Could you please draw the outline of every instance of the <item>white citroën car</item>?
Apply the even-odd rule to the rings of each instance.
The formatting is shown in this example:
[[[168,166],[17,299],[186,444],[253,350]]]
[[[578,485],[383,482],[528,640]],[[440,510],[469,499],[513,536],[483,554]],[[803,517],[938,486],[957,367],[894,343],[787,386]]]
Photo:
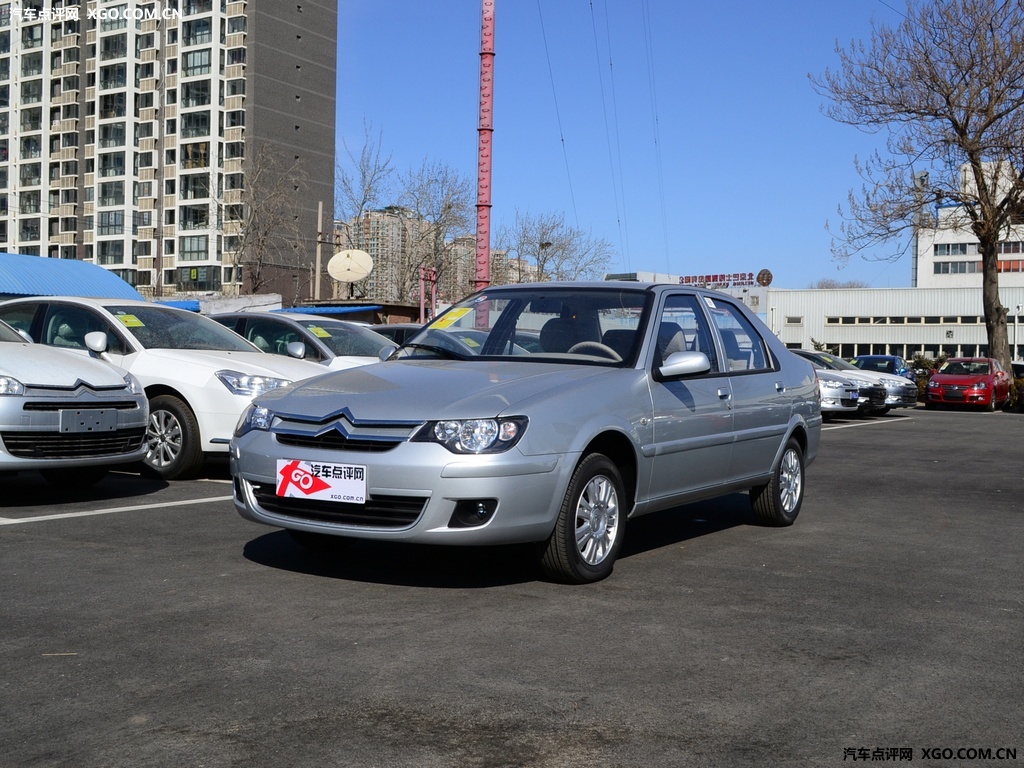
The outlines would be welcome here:
[[[736,491],[749,491],[756,518],[766,525],[790,526],[799,514],[804,493],[805,467],[817,455],[821,424],[818,384],[811,364],[793,355],[742,303],[718,293],[670,285],[606,282],[498,286],[474,294],[443,313],[383,362],[336,372],[256,397],[238,424],[230,451],[236,508],[247,519],[287,529],[299,542],[315,547],[347,538],[467,545],[539,542],[541,566],[550,579],[578,583],[598,580],[610,574],[630,517]],[[537,334],[540,349],[529,350],[513,341],[517,334]],[[472,347],[462,340],[471,329]]]
[[[150,411],[146,435],[147,450],[144,461],[152,471],[167,480],[191,477],[199,471],[207,453],[226,452],[236,420],[255,395],[325,372],[317,363],[267,354],[215,321],[190,311],[138,300],[38,296],[0,302],[0,319],[27,333],[38,343],[72,350],[83,356],[94,354],[132,373],[144,385]],[[96,350],[86,344],[86,334],[105,333],[105,343]]]

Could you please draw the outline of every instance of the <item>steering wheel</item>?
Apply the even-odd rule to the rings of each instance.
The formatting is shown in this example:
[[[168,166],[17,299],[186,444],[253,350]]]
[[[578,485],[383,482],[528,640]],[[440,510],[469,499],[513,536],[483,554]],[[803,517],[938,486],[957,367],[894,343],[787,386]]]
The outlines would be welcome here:
[[[587,351],[594,351],[611,359],[616,362],[622,361],[622,357],[612,348],[602,343],[595,341],[583,341],[574,345],[567,350],[567,353],[587,353]]]

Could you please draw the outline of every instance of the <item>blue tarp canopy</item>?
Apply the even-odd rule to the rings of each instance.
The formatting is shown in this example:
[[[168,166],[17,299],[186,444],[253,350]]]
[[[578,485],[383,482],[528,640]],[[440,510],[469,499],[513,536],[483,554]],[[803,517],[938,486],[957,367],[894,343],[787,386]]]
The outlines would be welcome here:
[[[101,266],[82,261],[0,252],[0,297],[36,296],[41,295],[64,295],[99,298],[144,299],[134,288],[115,274]]]

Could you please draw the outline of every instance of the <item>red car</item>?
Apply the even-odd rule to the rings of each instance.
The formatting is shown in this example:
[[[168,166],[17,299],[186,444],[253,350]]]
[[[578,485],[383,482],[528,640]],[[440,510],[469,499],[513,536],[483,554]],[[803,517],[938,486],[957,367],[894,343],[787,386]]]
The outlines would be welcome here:
[[[927,386],[926,407],[932,408],[940,404],[957,404],[978,405],[992,411],[1009,401],[1012,378],[1005,370],[999,361],[991,358],[949,358],[930,379]]]

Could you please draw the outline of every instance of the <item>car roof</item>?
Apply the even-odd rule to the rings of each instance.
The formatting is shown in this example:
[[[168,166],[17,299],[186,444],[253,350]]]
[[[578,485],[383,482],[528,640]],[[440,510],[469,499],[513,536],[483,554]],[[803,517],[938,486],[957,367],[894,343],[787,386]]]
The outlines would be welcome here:
[[[274,311],[262,310],[250,311],[246,310],[223,312],[213,313],[209,316],[213,318],[234,317],[257,317],[299,321],[314,320],[320,322],[338,322],[353,325],[358,325],[356,323],[338,318],[328,317],[314,314],[298,313],[290,312],[286,313]]]
[[[64,295],[38,295],[8,299],[0,303],[23,303],[30,302],[39,303],[58,302],[74,303],[102,308],[112,305],[123,306],[137,306],[158,307],[177,312],[186,312],[190,314],[197,314],[191,311],[151,301],[112,297],[103,298],[99,297],[87,297]]]

